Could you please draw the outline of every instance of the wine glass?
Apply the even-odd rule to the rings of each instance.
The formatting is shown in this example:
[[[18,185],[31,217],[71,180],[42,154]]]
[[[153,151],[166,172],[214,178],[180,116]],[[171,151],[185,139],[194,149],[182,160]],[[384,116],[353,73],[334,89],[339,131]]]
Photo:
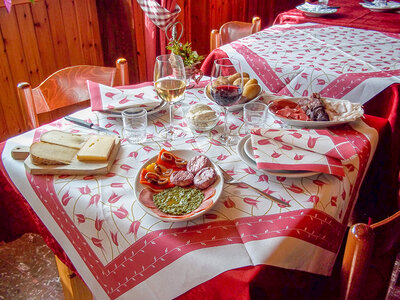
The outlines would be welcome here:
[[[160,131],[161,138],[165,140],[173,140],[186,135],[181,128],[175,127],[172,124],[173,115],[171,102],[172,103],[179,101],[183,98],[185,92],[186,86],[185,70],[182,58],[181,57],[171,53],[172,54],[161,55],[156,58],[154,69],[154,84],[158,97],[167,102],[169,110],[169,125]]]
[[[216,138],[222,144],[227,146],[236,144],[238,140],[238,136],[231,136],[228,131],[227,121],[228,119],[228,107],[237,103],[241,98],[243,87],[243,76],[240,63],[238,60],[231,58],[222,58],[214,61],[211,73],[210,86],[210,93],[216,103],[223,107],[225,115],[224,120],[224,132]]]

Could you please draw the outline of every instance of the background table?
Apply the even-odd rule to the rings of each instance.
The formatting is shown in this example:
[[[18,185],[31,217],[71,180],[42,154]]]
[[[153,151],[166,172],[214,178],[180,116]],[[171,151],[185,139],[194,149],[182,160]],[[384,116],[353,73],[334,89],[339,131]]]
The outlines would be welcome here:
[[[205,60],[202,69],[207,75],[211,72],[212,64],[216,58],[227,57],[234,57],[242,61],[242,69],[258,80],[265,90],[280,95],[300,97],[307,96],[314,92],[318,92],[323,96],[363,103],[366,113],[389,120],[391,134],[382,153],[382,165],[389,166],[385,169],[377,166],[381,170],[376,172],[370,186],[360,196],[364,201],[359,201],[360,208],[355,211],[363,217],[357,221],[365,221],[368,216],[378,220],[389,215],[397,205],[398,177],[400,145],[399,91],[400,73],[399,61],[397,53],[400,49],[400,34],[367,30],[358,28],[311,23],[277,25],[214,50]],[[381,184],[379,192],[374,188]],[[312,18],[320,20],[325,18]]]
[[[62,120],[8,141],[2,157],[14,179],[22,175],[22,181],[28,180],[33,184],[18,182],[19,188],[49,228],[52,235],[45,235],[48,241],[56,237],[65,251],[78,268],[80,274],[98,297],[134,294],[139,297],[151,293],[155,296],[170,298],[195,287],[183,296],[188,298],[211,293],[227,296],[238,296],[239,291],[231,288],[233,279],[243,296],[249,296],[250,292],[262,291],[264,276],[281,272],[280,268],[269,269],[263,266],[250,267],[254,265],[264,264],[297,270],[303,275],[303,280],[313,276],[307,272],[322,274],[330,273],[342,240],[351,208],[355,200],[363,172],[351,171],[343,182],[333,176],[319,174],[305,179],[295,179],[283,178],[257,173],[240,161],[234,148],[221,147],[212,138],[216,131],[203,135],[189,133],[187,138],[173,143],[158,141],[154,134],[150,133],[148,144],[135,146],[124,143],[115,166],[109,176],[85,176],[81,177],[61,176],[28,176],[24,179],[22,163],[10,160],[9,151],[15,144],[24,143],[28,144],[45,130],[57,128],[75,132],[86,132],[80,128]],[[187,224],[164,224],[144,214],[132,196],[132,178],[141,163],[158,152],[161,147],[200,150],[221,164],[223,168],[248,181],[291,200],[292,209],[284,209],[242,187],[226,186],[224,194],[215,209],[191,223],[189,239],[168,240],[167,234],[186,234],[181,226]],[[86,110],[76,114],[82,118],[89,118],[99,124],[120,131],[121,120]],[[166,238],[169,250],[179,243],[192,255],[182,255],[177,252],[165,251],[166,267],[160,259],[160,247],[151,246],[151,236],[156,244]],[[165,273],[180,261],[187,261],[180,267],[186,279],[176,286],[165,280]],[[186,100],[189,105],[204,99],[203,87],[188,91]],[[135,284],[135,279],[140,281],[141,264],[145,262],[150,265],[158,264],[154,270],[145,268],[144,279],[151,289]],[[154,133],[165,124],[165,115],[151,116],[151,128]],[[231,131],[241,134],[243,125],[239,111],[232,120]],[[185,127],[181,107],[175,115],[175,123]],[[371,138],[377,133],[360,123],[360,129]],[[281,218],[294,221],[297,217],[311,219],[306,222],[278,222]],[[340,189],[341,193],[339,201],[332,201],[331,196]],[[146,255],[140,258],[140,247],[146,247]],[[384,119],[377,128],[380,135],[385,124]],[[365,122],[378,124],[373,117],[367,117]],[[128,275],[126,285],[115,288]],[[285,284],[294,289],[298,288],[293,281]],[[276,243],[277,250],[270,246],[283,238],[284,243]],[[302,230],[314,232],[310,235],[301,235]],[[269,118],[269,126],[280,126]],[[234,229],[230,235],[223,232],[230,228]],[[374,143],[372,138],[370,151],[374,153]],[[157,280],[158,292],[151,280]],[[344,127],[347,132],[354,133],[350,127]],[[206,256],[198,256],[203,251],[207,252]],[[270,221],[279,227],[270,227]],[[56,252],[62,249],[52,247]],[[98,204],[103,215],[97,210]],[[219,274],[216,279],[208,280]],[[54,239],[49,245],[54,246]],[[286,255],[273,255],[279,253]]]

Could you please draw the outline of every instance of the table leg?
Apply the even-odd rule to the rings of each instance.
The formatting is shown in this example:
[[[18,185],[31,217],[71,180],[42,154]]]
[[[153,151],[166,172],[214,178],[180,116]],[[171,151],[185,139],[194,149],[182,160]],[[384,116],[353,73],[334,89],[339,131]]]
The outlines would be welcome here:
[[[64,295],[66,300],[89,300],[93,299],[92,293],[83,281],[60,260],[55,256],[57,267],[59,273],[60,279],[63,289]]]

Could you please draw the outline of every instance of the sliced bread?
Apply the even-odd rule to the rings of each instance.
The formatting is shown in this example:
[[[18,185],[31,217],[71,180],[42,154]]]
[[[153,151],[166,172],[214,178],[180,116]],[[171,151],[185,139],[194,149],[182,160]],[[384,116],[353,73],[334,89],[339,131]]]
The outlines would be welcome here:
[[[63,146],[77,149],[81,149],[82,147],[85,143],[87,139],[87,138],[80,135],[75,134],[67,132],[56,130],[52,130],[42,134],[40,138],[40,141],[44,142]]]
[[[38,165],[66,165],[70,164],[78,152],[78,150],[73,148],[63,146],[44,142],[36,142],[31,145],[30,150],[31,160],[33,164]]]

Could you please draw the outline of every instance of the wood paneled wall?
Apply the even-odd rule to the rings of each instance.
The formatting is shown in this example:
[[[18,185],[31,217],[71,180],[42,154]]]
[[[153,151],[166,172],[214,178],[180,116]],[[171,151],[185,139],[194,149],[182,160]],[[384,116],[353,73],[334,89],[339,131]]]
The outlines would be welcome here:
[[[96,0],[37,0],[33,4],[28,0],[13,1],[13,6],[9,14],[1,0],[0,3],[0,119],[1,123],[0,132],[0,140],[20,133],[20,115],[16,87],[19,82],[29,82],[34,88],[48,76],[57,70],[72,65],[86,64],[103,65],[103,55],[97,15]]]
[[[143,82],[151,79],[152,75],[146,73],[146,41],[144,37],[145,28],[144,15],[136,0],[35,0],[34,4],[27,0],[13,0],[12,10],[8,14],[2,0],[0,2],[0,141],[20,133],[20,112],[16,89],[17,83],[27,81],[35,88],[48,76],[57,70],[67,66],[83,64],[114,66],[116,59],[123,57],[128,60],[131,83]],[[176,0],[182,10],[178,20],[184,24],[184,34],[181,40],[192,42],[192,48],[206,56],[209,51],[209,34],[212,29],[220,27],[224,23],[231,20],[249,21],[256,15],[262,17],[262,28],[271,25],[275,17],[279,12],[292,8],[304,0]]]

